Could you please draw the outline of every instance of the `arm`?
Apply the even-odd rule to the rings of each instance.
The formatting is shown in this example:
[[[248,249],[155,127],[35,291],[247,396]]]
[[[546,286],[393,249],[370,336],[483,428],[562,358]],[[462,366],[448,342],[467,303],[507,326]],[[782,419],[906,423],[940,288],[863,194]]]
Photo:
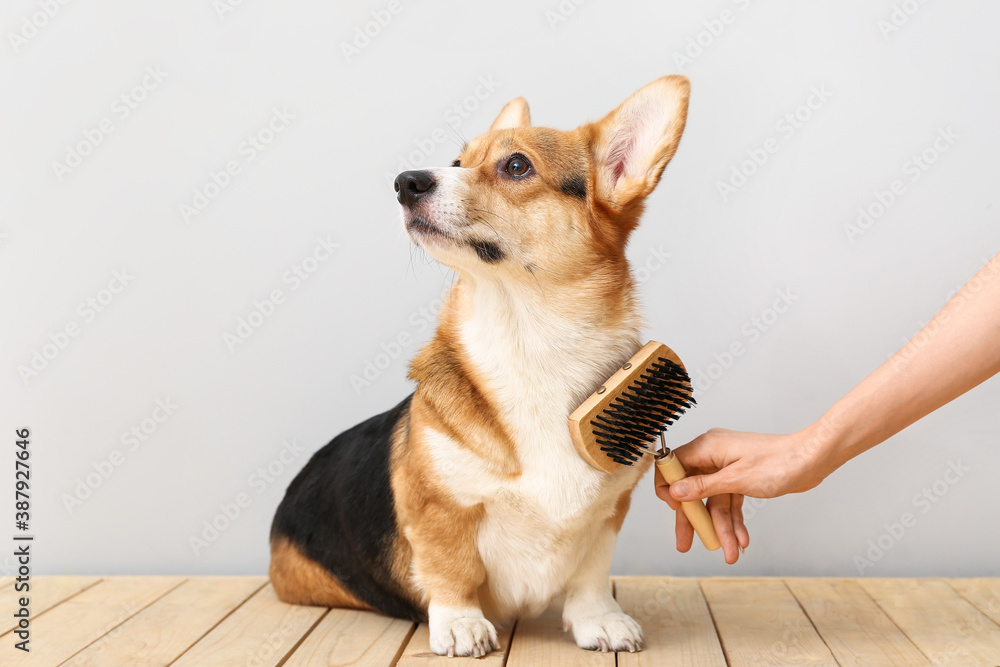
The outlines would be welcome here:
[[[876,445],[1000,371],[1000,253],[966,284],[909,343],[835,404],[818,421],[798,433],[783,435],[744,433],[714,429],[675,451],[689,473],[688,479],[669,488],[657,478],[657,494],[668,502],[728,494],[773,497],[813,488],[845,462]],[[681,545],[683,526],[679,520],[677,544]],[[745,534],[741,520],[735,528]],[[732,521],[725,532],[733,534]]]
[[[880,443],[926,415],[968,391],[1000,371],[1000,253],[965,285],[910,342],[832,407],[820,421],[827,421],[829,434],[819,440],[829,440],[826,465],[828,474],[850,459]]]

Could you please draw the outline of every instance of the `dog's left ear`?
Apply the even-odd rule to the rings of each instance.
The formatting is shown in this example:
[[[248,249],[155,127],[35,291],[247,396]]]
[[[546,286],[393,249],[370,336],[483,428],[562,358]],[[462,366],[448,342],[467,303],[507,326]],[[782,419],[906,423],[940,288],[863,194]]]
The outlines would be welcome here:
[[[518,97],[505,105],[491,126],[490,131],[506,129],[511,129],[530,126],[530,114],[528,105],[526,101],[523,97]]]
[[[617,210],[621,210],[647,196],[656,186],[665,167],[675,153],[685,126],[690,88],[689,79],[680,75],[669,75],[651,82],[633,94],[617,108],[593,126],[592,149],[595,162],[597,196]]]

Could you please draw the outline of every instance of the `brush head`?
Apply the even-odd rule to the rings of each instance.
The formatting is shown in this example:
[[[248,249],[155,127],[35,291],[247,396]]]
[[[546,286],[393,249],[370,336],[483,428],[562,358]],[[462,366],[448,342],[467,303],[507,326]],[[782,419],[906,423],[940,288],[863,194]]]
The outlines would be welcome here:
[[[650,341],[576,410],[569,416],[570,431],[575,445],[583,458],[596,468],[612,473],[621,465],[632,465],[654,446],[660,434],[695,403],[689,377],[677,354],[661,343]]]

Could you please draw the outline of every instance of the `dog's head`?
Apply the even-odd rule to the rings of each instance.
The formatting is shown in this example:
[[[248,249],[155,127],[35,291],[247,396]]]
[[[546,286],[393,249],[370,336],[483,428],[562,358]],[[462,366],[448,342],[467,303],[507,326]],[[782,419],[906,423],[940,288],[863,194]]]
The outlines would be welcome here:
[[[624,263],[624,251],[629,233],[636,226],[645,199],[656,186],[665,167],[675,153],[685,125],[690,85],[686,77],[674,75],[661,78],[640,89],[603,119],[568,131],[531,127],[528,105],[522,97],[511,101],[502,110],[488,131],[466,145],[452,167],[402,172],[394,183],[403,211],[403,221],[411,239],[439,261],[461,273],[518,282],[567,281],[592,271],[602,263]]]

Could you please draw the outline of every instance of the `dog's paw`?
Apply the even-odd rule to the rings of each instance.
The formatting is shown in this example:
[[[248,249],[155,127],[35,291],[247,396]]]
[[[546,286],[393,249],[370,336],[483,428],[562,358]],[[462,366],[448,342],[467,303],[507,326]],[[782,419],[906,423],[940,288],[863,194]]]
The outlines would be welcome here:
[[[566,622],[572,629],[576,643],[579,647],[590,650],[610,651],[626,651],[633,652],[641,650],[643,643],[642,630],[638,623],[625,613],[618,611],[577,618]]]
[[[438,655],[473,657],[482,657],[500,648],[497,632],[492,623],[486,619],[478,609],[457,610],[437,607],[429,611],[430,649]]]

